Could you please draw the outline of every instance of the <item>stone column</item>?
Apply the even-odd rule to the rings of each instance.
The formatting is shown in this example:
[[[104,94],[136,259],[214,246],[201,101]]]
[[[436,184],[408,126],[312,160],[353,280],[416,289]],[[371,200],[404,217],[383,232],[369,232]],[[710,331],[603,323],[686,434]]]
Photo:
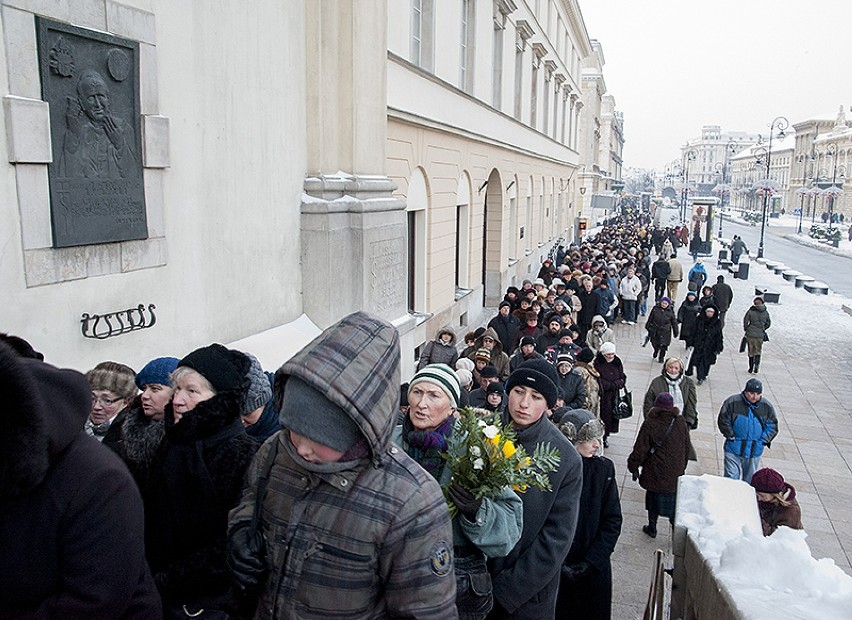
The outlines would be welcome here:
[[[301,207],[301,233],[304,312],[322,329],[351,312],[361,309],[379,315],[405,331],[412,325],[407,312],[407,257],[405,204],[392,196],[396,186],[385,174],[385,156],[387,121],[386,82],[387,42],[387,0],[354,0],[346,3],[335,0],[312,0],[306,4],[307,173]]]

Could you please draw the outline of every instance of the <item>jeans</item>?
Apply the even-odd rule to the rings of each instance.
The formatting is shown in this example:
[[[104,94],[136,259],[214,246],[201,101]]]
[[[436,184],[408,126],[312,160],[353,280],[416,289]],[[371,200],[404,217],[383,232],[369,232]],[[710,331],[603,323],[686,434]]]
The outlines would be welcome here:
[[[744,480],[746,483],[750,483],[753,475],[760,467],[760,457],[746,458],[724,451],[724,476],[730,478]]]
[[[622,305],[623,317],[626,322],[635,322],[637,317],[636,318],[637,310],[637,300],[628,300],[624,299],[626,300],[622,300]]]

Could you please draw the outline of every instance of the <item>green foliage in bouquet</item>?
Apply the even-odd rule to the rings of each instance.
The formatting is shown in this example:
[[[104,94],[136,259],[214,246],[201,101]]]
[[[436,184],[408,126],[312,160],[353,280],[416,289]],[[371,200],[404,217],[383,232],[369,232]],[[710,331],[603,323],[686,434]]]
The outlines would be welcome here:
[[[516,444],[516,434],[510,425],[503,425],[498,414],[468,407],[460,410],[444,457],[453,475],[444,489],[451,515],[455,517],[458,509],[446,493],[450,483],[456,483],[474,495],[477,499],[497,497],[507,485],[519,492],[524,492],[531,486],[547,491],[553,490],[547,473],[557,469],[560,462],[560,452],[548,444],[537,444],[531,457],[527,454],[523,446]]]

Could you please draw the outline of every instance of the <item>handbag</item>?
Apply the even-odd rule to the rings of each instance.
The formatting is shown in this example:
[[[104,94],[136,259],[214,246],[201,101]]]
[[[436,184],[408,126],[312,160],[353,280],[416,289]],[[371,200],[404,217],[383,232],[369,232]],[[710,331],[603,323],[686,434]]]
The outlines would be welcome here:
[[[745,336],[741,338],[741,341],[739,347],[739,352],[741,353],[745,352],[747,345],[747,340]]]
[[[454,547],[454,570],[457,590],[456,595],[456,607],[460,618],[473,619],[484,619],[493,607],[493,589],[491,577],[488,571],[485,556],[480,550],[470,547]]]
[[[769,337],[767,332],[764,331],[763,337],[763,341],[766,342],[770,341],[769,340]]]
[[[620,420],[632,417],[633,413],[633,409],[632,392],[628,391],[625,386],[618,391],[616,398],[616,403],[613,414],[616,419]]]

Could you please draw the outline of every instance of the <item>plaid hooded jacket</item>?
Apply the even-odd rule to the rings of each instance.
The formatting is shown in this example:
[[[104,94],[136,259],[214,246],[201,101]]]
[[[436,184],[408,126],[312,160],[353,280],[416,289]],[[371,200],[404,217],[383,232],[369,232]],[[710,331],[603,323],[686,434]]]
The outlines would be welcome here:
[[[276,376],[276,393],[289,375],[298,377],[349,413],[367,439],[372,454],[340,471],[319,474],[303,468],[281,444],[270,473],[261,518],[269,575],[255,617],[265,619],[302,618],[456,618],[451,524],[443,495],[436,481],[390,440],[396,419],[400,379],[398,334],[390,324],[360,311],[347,317],[324,332],[280,368]],[[255,493],[261,469],[275,442],[290,442],[286,429],[265,442],[250,467],[240,505],[230,513],[229,531],[248,526],[255,507]]]

